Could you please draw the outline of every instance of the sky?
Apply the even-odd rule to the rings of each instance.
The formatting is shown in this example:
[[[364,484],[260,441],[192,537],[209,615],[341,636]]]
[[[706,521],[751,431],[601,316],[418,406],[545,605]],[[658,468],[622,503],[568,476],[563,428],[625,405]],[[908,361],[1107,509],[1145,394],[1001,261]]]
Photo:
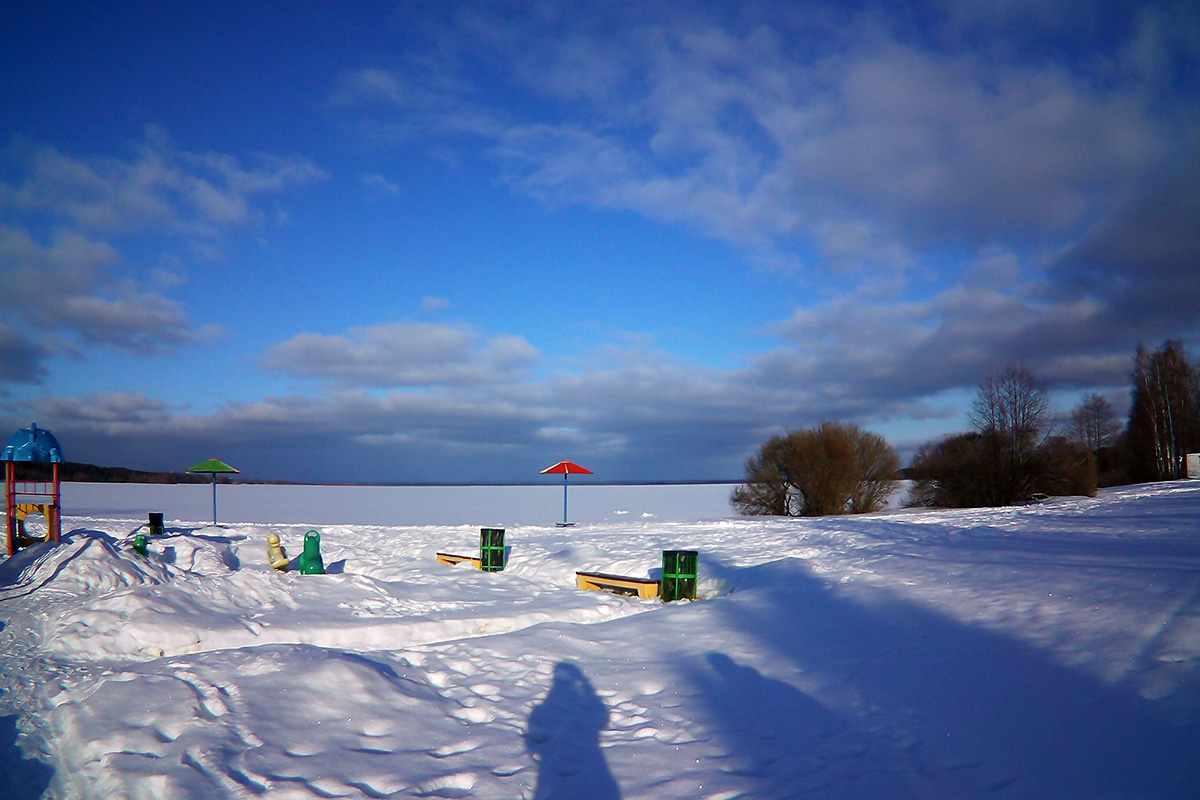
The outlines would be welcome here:
[[[1030,366],[1065,413],[1088,391],[1107,395],[1124,414],[1134,349],[1177,338],[1196,354],[1200,335],[1200,15],[1189,3],[994,2],[843,3],[389,2],[6,4],[0,12],[0,427],[50,427],[71,461],[175,471],[216,455],[254,479],[324,482],[538,482],[538,470],[567,458],[594,469],[597,481],[736,480],[759,443],[786,430],[838,419],[884,435],[906,458],[921,444],[969,427],[965,412],[980,382],[1012,361]]]

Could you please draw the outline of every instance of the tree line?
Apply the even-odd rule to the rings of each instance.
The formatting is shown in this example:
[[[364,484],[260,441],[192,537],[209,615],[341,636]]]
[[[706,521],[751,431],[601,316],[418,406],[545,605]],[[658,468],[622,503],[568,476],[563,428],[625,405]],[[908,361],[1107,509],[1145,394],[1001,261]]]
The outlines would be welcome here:
[[[946,508],[1004,506],[1056,496],[1094,495],[1098,486],[1179,479],[1187,475],[1186,454],[1200,451],[1200,369],[1190,362],[1181,341],[1168,341],[1155,351],[1138,346],[1131,375],[1133,404],[1123,430],[1109,399],[1092,392],[1061,422],[1056,420],[1047,386],[1027,366],[1013,362],[981,383],[968,415],[972,430],[922,445],[903,474],[913,482],[908,505]],[[823,422],[814,428],[792,430],[767,440],[746,463],[746,482],[733,491],[730,505],[745,515],[813,516],[877,511],[885,506],[901,475],[897,453],[883,438],[849,423]]]
[[[149,472],[120,467],[109,467],[80,462],[64,462],[59,465],[60,480],[67,482],[112,482],[158,484],[201,483],[210,483],[211,477],[207,474],[181,472]],[[34,462],[18,462],[20,480],[49,481],[52,476],[52,465],[47,463]],[[223,477],[219,477],[219,481],[227,482]]]

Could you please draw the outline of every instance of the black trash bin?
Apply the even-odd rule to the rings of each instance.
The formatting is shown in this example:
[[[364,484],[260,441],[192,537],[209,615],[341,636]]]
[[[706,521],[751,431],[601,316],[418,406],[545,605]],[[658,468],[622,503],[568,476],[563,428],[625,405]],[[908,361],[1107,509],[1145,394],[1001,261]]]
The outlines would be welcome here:
[[[148,527],[150,535],[162,535],[165,533],[164,520],[164,514],[161,512],[148,512]]]

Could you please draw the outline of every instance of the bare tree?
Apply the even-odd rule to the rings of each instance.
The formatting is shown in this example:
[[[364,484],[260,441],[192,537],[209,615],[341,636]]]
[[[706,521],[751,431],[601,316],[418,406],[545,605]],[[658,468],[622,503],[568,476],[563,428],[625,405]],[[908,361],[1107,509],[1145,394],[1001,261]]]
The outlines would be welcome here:
[[[952,435],[937,443],[924,445],[914,457],[909,473],[914,482],[908,505],[935,507],[971,507],[1002,506],[1033,499],[1038,496],[1094,495],[1096,488],[1096,468],[1092,454],[1080,444],[1058,437],[1048,438],[1020,464],[1014,467],[1006,458],[1010,443],[995,430]]]
[[[794,516],[799,506],[794,495],[794,488],[789,480],[790,468],[788,456],[790,434],[785,436],[774,436],[762,445],[756,453],[745,463],[746,483],[734,490],[730,503],[742,514],[753,516]]]
[[[1101,449],[1112,444],[1119,430],[1115,412],[1110,401],[1105,397],[1096,393],[1091,393],[1082,397],[1082,402],[1071,413],[1068,429],[1070,437],[1084,446],[1094,454],[1098,455]]]
[[[1095,462],[1088,451],[1063,439],[1050,438],[1051,407],[1046,387],[1024,365],[1010,364],[1002,371],[989,377],[981,384],[969,416],[977,431],[949,437],[938,443],[924,446],[915,456],[909,473],[915,482],[910,504],[954,507],[1001,506],[1033,499],[1040,495],[1088,494],[1095,493]]]
[[[970,420],[979,432],[995,431],[1007,442],[1010,454],[1018,459],[1037,448],[1045,438],[1049,430],[1051,404],[1044,384],[1024,364],[1010,363],[999,373],[991,375],[981,384],[970,414]]]
[[[1143,346],[1138,346],[1133,374],[1133,401],[1129,423],[1128,442],[1131,460],[1130,471],[1135,480],[1172,480],[1186,475],[1186,454],[1189,448],[1200,443],[1200,412],[1197,399],[1199,381],[1196,372],[1189,363],[1181,341],[1168,341],[1157,351],[1147,352]]]
[[[886,504],[888,498],[897,488],[895,481],[900,464],[896,451],[880,436],[859,431],[860,435],[853,436],[855,471],[859,477],[852,488],[849,503],[849,513],[867,513],[882,509]]]
[[[768,515],[811,516],[879,511],[895,488],[894,477],[899,465],[899,457],[882,437],[845,424],[825,422],[816,428],[795,430],[768,440],[746,464],[746,483],[734,490],[730,502],[739,512],[749,515]]]
[[[971,432],[948,436],[939,442],[925,444],[914,456],[909,472],[914,483],[908,503],[913,506],[966,508],[1008,505],[1012,500],[1006,493],[1006,485],[1000,469],[1006,444],[994,429],[983,433]]]

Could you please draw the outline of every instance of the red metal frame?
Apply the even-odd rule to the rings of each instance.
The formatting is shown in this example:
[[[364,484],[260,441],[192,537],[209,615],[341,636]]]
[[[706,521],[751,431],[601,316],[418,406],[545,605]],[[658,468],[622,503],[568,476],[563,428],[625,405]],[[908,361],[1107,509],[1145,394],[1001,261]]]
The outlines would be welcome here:
[[[60,465],[56,462],[52,463],[52,481],[40,481],[18,480],[16,474],[16,461],[5,461],[6,534],[7,555],[13,556],[21,545],[19,534],[18,507],[22,502],[47,507],[48,541],[59,542],[61,535],[61,498]]]

